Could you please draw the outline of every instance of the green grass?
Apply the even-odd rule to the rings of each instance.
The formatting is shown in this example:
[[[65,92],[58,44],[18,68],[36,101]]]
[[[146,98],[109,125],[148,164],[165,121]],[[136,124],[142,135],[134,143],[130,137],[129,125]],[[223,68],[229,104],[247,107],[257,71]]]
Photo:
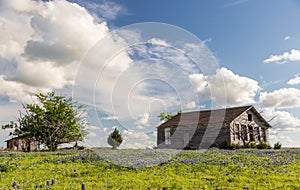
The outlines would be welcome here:
[[[96,152],[50,153],[0,153],[0,189],[11,189],[14,182],[22,189],[81,189],[81,184],[84,183],[87,189],[203,189],[242,189],[246,187],[250,189],[300,189],[300,150],[282,150],[278,151],[266,150],[239,150],[231,151],[212,149],[204,152],[196,151],[156,150],[100,150]],[[51,182],[52,179],[56,180],[54,185],[46,186],[47,181]]]

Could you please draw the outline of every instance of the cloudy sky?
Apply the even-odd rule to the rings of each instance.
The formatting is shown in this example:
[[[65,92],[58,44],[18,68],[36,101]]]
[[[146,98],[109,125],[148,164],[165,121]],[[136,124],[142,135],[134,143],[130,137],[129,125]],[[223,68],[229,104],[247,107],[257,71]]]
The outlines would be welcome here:
[[[117,126],[125,138],[121,148],[132,148],[153,147],[156,142],[156,127],[160,122],[157,116],[162,111],[172,112],[219,108],[253,104],[272,125],[271,144],[279,141],[285,146],[300,146],[300,100],[300,19],[300,2],[295,0],[276,1],[266,0],[190,1],[169,0],[161,1],[132,0],[124,1],[92,0],[57,0],[49,1],[27,0],[0,0],[0,125],[16,119],[22,103],[34,102],[34,93],[54,91],[61,95],[71,96],[80,103],[86,106],[89,123],[89,134],[84,142],[89,146],[108,146],[106,142],[107,135]],[[4,140],[8,139],[8,131],[0,130],[0,146],[5,147]]]

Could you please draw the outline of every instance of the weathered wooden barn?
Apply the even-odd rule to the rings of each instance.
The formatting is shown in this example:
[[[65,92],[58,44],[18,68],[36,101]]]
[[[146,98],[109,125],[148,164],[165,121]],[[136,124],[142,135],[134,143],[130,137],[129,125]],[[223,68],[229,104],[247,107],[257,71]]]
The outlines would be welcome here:
[[[226,142],[232,144],[239,144],[244,145],[250,142],[258,143],[262,141],[269,144],[269,129],[271,126],[253,106],[244,106],[242,107],[236,107],[223,109],[199,111],[178,114],[169,120],[157,127],[157,147],[160,148],[185,149],[203,149],[215,146],[219,146],[221,143]]]
[[[39,150],[39,143],[36,141],[30,141],[26,139],[18,137],[15,137],[5,141],[6,143],[7,141],[7,149],[17,151],[32,151]]]

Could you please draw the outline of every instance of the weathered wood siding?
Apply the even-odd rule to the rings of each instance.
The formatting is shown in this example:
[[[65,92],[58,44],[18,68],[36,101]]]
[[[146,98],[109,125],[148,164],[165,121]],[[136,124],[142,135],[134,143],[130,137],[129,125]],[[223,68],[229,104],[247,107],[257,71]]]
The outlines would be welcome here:
[[[170,140],[171,142],[168,146],[165,142],[165,129],[158,128],[158,133],[157,144],[158,148],[162,148],[183,149],[197,149],[208,148],[212,146],[212,145],[216,145],[216,146],[223,142],[223,141],[230,142],[230,136],[229,132],[226,127],[222,126],[222,124],[213,124],[215,125],[203,126],[187,126],[171,127],[170,133],[171,137]],[[184,143],[184,137],[188,137],[187,136],[189,137],[189,141],[188,143]]]
[[[253,111],[249,110],[246,112],[245,112],[235,119],[230,123],[230,143],[233,144],[243,144],[242,140],[238,140],[236,135],[235,137],[234,135],[234,131],[236,131],[236,124],[240,125],[244,125],[248,126],[250,123],[253,127],[254,126],[259,128],[259,136],[262,138],[259,140],[263,141],[262,136],[263,138],[263,128],[265,131],[265,136],[266,140],[265,142],[269,144],[269,129],[265,124],[261,122]],[[259,143],[258,135],[256,133],[255,135],[255,141],[253,142]],[[248,114],[251,114],[252,116],[252,121],[248,121]],[[248,135],[248,142],[250,139],[249,132]],[[256,130],[255,132],[257,132]]]
[[[29,142],[24,139],[14,138],[15,139],[11,139],[7,141],[7,149],[18,151],[32,151],[39,150],[39,143],[35,141],[33,141]]]

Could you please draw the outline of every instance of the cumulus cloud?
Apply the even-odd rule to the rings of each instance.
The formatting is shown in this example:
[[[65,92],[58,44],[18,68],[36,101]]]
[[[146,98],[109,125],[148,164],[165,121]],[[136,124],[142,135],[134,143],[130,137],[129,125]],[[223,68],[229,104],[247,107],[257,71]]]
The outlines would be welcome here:
[[[151,38],[153,39],[148,40],[148,43],[150,43],[154,45],[166,46],[170,46],[167,42],[161,39],[155,38]]]
[[[271,119],[270,123],[273,127],[272,131],[300,131],[300,119],[296,117],[292,114],[288,112],[284,111],[279,111],[275,109],[271,108],[265,108],[262,110],[262,114],[267,121]]]
[[[146,133],[133,131],[133,130],[130,129],[128,130],[123,131],[123,143],[121,144],[121,148],[126,148],[135,149],[149,147],[153,147],[156,145],[155,134],[153,131],[149,136]],[[151,138],[149,137],[150,135],[151,137]]]
[[[286,83],[290,85],[295,85],[300,84],[300,79],[299,74],[297,74],[294,76],[295,77],[291,79]]]
[[[221,68],[216,71],[216,74],[212,75],[205,76],[199,73],[190,75],[190,79],[194,84],[198,92],[202,97],[206,99],[210,99],[214,101],[218,104],[225,106],[233,106],[253,103],[255,102],[254,98],[256,94],[260,89],[258,82],[252,79],[246,77],[240,76],[225,68]]]
[[[108,29],[105,22],[99,23],[95,22],[93,16],[84,8],[77,4],[66,1],[55,0],[46,2],[42,1],[22,0],[5,0],[1,2],[0,15],[0,21],[1,25],[0,30],[0,58],[8,60],[4,64],[15,64],[15,67],[9,72],[10,76],[3,76],[0,83],[5,83],[7,90],[1,90],[4,95],[10,96],[15,99],[21,100],[29,94],[54,89],[61,89],[67,86],[72,85],[78,64],[85,52],[107,33]],[[16,93],[8,93],[8,91],[16,91]]]
[[[146,113],[140,114],[139,117],[138,117],[136,122],[135,122],[138,126],[142,125],[140,126],[149,126],[149,121],[150,115],[147,111]]]
[[[23,64],[20,64],[17,69],[15,78],[13,76],[13,80],[20,83],[23,83],[30,86],[43,88],[54,89],[61,89],[64,87],[69,85],[69,86],[73,85],[73,77],[75,77],[69,74],[71,73],[75,73],[76,69],[77,68],[72,65],[68,65],[62,68],[63,67],[57,67],[53,65],[56,63],[50,62],[41,62],[37,63],[33,62],[23,62]]]
[[[272,63],[282,64],[286,63],[290,61],[300,61],[300,51],[296,49],[293,49],[289,52],[284,52],[283,54],[279,55],[272,55],[268,58],[264,60],[264,63],[270,63],[274,62]]]
[[[284,109],[287,108],[299,108],[300,106],[300,90],[295,88],[281,88],[283,89],[276,90],[272,92],[261,92],[259,97],[259,101],[262,106],[268,108]]]
[[[20,100],[24,101],[22,102],[30,103],[34,100],[34,96],[31,94],[34,94],[42,92],[44,93],[49,92],[49,89],[45,88],[36,88],[29,86],[25,84],[19,83],[15,81],[6,80],[6,77],[1,75],[0,76],[0,95],[8,96],[9,102],[16,102]]]
[[[136,139],[146,140],[150,138],[144,133],[142,132],[138,132],[130,129],[128,130],[124,130],[123,132],[125,137],[129,138],[127,139],[133,139],[131,138]]]
[[[80,96],[77,100],[93,104],[92,98],[89,97],[87,102],[84,96],[88,93],[93,94],[94,85],[96,80],[88,81],[90,74],[96,77],[98,73],[92,72],[99,69],[98,65],[105,64],[107,56],[100,60],[97,53],[90,56],[91,60],[90,65],[86,65],[83,70],[84,74],[78,76],[86,79],[81,83],[75,83],[74,79],[77,75],[79,66],[82,59],[88,50],[96,45],[110,31],[105,20],[107,19],[113,19],[120,13],[121,5],[119,8],[117,3],[103,1],[103,5],[98,4],[101,8],[103,14],[97,15],[100,20],[95,20],[95,16],[85,8],[76,3],[62,0],[45,1],[25,0],[2,0],[0,8],[0,89],[1,104],[7,104],[18,101],[32,102],[34,99],[33,94],[42,92],[43,93],[55,90],[61,90],[68,89],[72,86],[82,85],[90,90],[82,89]],[[126,51],[125,51],[118,56],[114,56],[107,68],[106,83],[106,87],[113,84],[111,81],[112,76],[116,76],[127,67],[122,64],[130,59]],[[114,47],[122,48],[125,44],[116,38],[110,37],[104,44],[105,48],[100,50],[105,54]],[[18,104],[13,104],[16,110]],[[106,101],[111,96],[107,96]]]
[[[270,141],[273,145],[274,144],[278,142],[279,142],[283,145],[281,146],[288,147],[295,147],[295,143],[296,143],[290,136],[286,135],[283,135],[280,134],[276,135],[270,135]]]

